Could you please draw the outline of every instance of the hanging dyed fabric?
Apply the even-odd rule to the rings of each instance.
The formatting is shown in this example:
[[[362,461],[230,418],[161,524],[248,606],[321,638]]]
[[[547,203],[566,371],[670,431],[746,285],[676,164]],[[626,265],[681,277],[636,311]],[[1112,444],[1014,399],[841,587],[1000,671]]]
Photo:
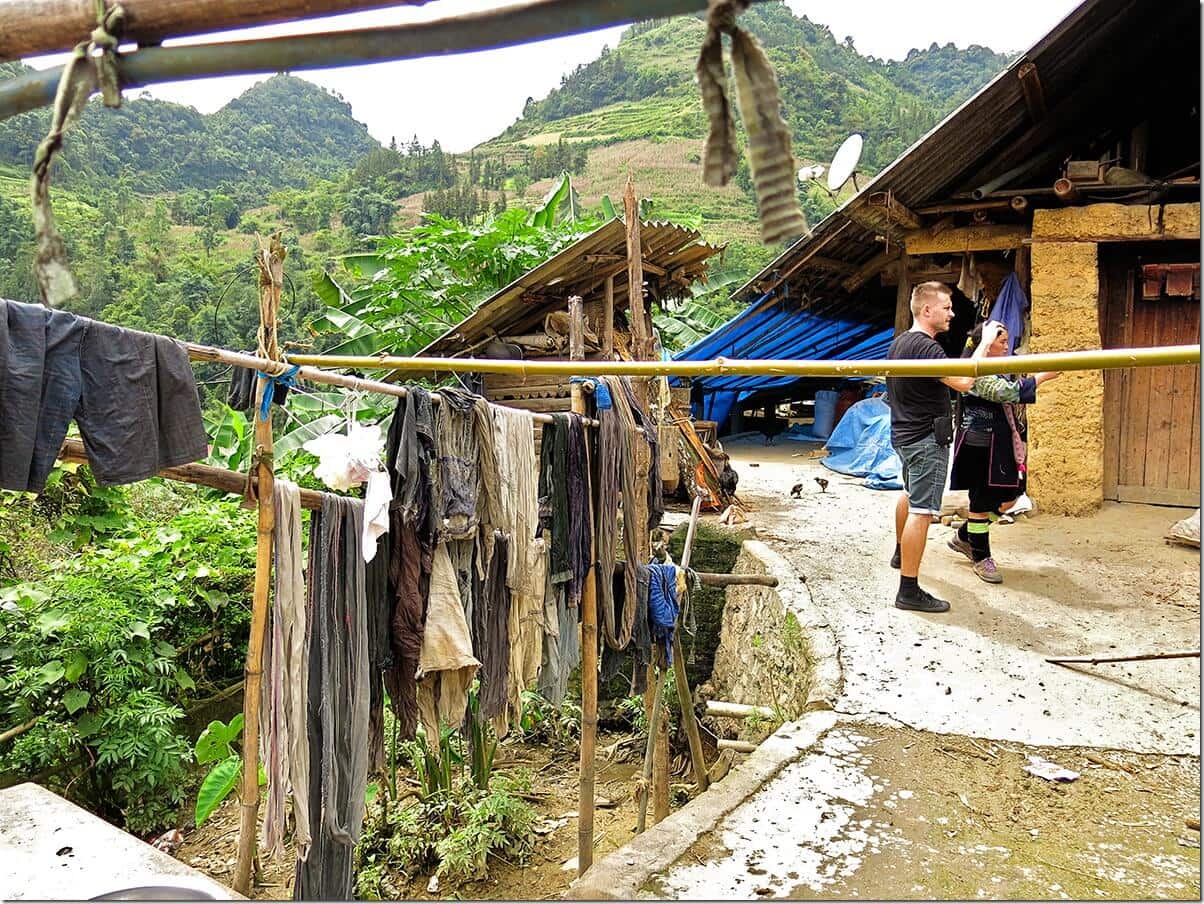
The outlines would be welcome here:
[[[647,566],[637,564],[631,565],[625,562],[621,573],[615,572],[612,581],[614,607],[616,611],[613,617],[617,619],[619,610],[625,611],[629,606],[635,610],[630,641],[624,650],[619,650],[607,644],[603,647],[600,680],[605,684],[627,668],[631,668],[630,685],[630,695],[643,695],[647,685],[647,667],[651,661],[651,634],[648,617],[649,571]],[[626,594],[627,574],[630,569],[635,585],[634,595],[629,603]]]
[[[599,575],[614,573],[616,558],[615,530],[617,526],[620,495],[623,503],[623,545],[625,562],[638,561],[640,526],[636,518],[638,494],[643,493],[651,506],[653,502],[653,489],[638,486],[632,443],[648,443],[648,432],[637,421],[628,378],[602,377],[599,383],[607,389],[605,397],[610,403],[604,407],[599,398],[597,417],[600,423],[598,434],[598,497],[597,542]],[[615,649],[624,649],[631,639],[637,611],[636,569],[624,569],[624,604],[617,618],[611,583],[599,581],[599,605],[603,614],[602,631],[607,645]],[[657,462],[660,456],[649,446],[649,462]],[[651,469],[659,476],[659,466]]]
[[[503,715],[506,711],[510,654],[508,632],[512,602],[510,589],[507,585],[507,560],[509,541],[504,533],[497,531],[494,535],[494,550],[486,570],[486,575],[476,601],[472,621],[472,647],[481,663],[478,715],[482,720],[491,720]]]
[[[275,586],[263,654],[263,680],[260,707],[260,754],[267,776],[267,792],[264,809],[262,849],[270,856],[279,856],[284,851],[285,797],[291,789],[296,827],[294,843],[298,860],[307,859],[310,840],[309,783],[309,746],[307,734],[307,671],[309,648],[306,602],[301,560],[301,508],[299,487],[289,481],[277,479],[274,485],[275,521],[273,534]]]
[[[361,833],[368,766],[369,655],[367,637],[367,607],[364,566],[361,549],[363,502],[330,494],[324,498],[320,515],[311,522],[309,589],[311,631],[308,682],[310,768],[310,851],[307,860],[298,863],[293,898],[312,900],[350,900],[353,894],[352,854]]]
[[[575,608],[579,604],[585,577],[590,564],[592,539],[590,519],[590,493],[588,460],[586,454],[586,436],[582,418],[574,414],[555,413],[551,424],[545,425],[543,432],[539,484],[539,507],[541,527],[547,540],[550,533],[549,560],[549,582],[554,585],[568,583],[569,604]]]
[[[381,554],[375,556],[365,567],[365,589],[367,605],[367,628],[369,663],[369,719],[368,736],[369,768],[370,772],[381,772],[385,766],[384,721],[384,693],[383,676],[395,667],[392,633],[395,597],[389,592],[388,579],[393,539],[387,535],[380,540]]]
[[[467,705],[468,690],[480,665],[472,650],[471,635],[460,594],[459,583],[445,543],[436,546],[431,573],[429,597],[417,672],[418,685],[417,698],[420,719],[426,731],[429,745],[438,745],[440,723],[458,728],[463,721]]]
[[[568,603],[567,583],[552,585],[549,572],[542,615],[543,643],[538,681],[538,692],[558,710],[566,697],[570,674],[580,662],[581,652],[578,625],[580,609]]]
[[[396,404],[386,443],[386,467],[391,477],[393,498],[390,514],[389,590],[394,605],[391,623],[394,663],[384,678],[402,739],[413,739],[418,722],[417,672],[434,547],[435,528],[433,502],[433,464],[436,460],[433,409],[429,393],[421,387],[410,386]]]
[[[508,714],[513,719],[520,718],[522,709],[521,693],[533,685],[538,675],[542,648],[542,620],[546,567],[544,541],[535,536],[539,527],[538,466],[535,454],[533,417],[530,412],[494,405],[493,412],[496,434],[500,527],[508,537],[506,582],[511,592],[507,640],[509,649]],[[494,720],[499,737],[505,735],[507,727],[505,718]]]
[[[477,397],[461,389],[447,388],[438,392],[441,401],[435,423],[435,441],[438,454],[438,496],[436,503],[440,536],[445,539],[471,539],[475,536],[480,519],[478,505],[483,488],[480,467],[480,437],[477,425]],[[490,455],[492,455],[492,430],[490,426]]]
[[[48,308],[0,299],[0,489],[42,492],[73,418],[77,422],[93,475],[101,486],[141,481],[166,468],[197,461],[209,453],[195,381],[184,344],[168,337],[129,330]]]

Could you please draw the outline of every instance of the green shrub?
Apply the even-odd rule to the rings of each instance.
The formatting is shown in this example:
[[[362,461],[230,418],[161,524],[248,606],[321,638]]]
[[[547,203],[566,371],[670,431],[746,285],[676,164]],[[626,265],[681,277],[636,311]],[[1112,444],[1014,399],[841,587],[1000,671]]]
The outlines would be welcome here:
[[[112,518],[126,510],[96,513],[85,506],[68,506],[63,541],[82,531],[105,531],[105,544],[81,546],[77,554],[47,563],[42,577],[0,588],[0,726],[21,725],[35,719],[32,727],[0,748],[0,774],[61,779],[71,795],[106,818],[122,821],[133,832],[147,832],[173,823],[176,809],[189,791],[190,744],[179,732],[185,706],[199,689],[202,694],[230,683],[242,672],[254,558],[254,530],[249,514],[232,502],[210,502],[199,492],[184,492],[187,506],[163,527],[132,517],[118,529]],[[21,500],[0,499],[0,515]]]

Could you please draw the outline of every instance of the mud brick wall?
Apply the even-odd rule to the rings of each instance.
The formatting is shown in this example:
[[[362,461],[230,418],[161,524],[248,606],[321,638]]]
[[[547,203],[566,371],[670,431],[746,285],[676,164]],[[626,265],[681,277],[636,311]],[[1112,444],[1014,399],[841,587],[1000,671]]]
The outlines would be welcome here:
[[[1036,353],[1093,349],[1101,347],[1098,242],[1200,238],[1199,204],[1180,204],[1155,207],[1140,205],[1097,204],[1080,207],[1036,210],[1033,217],[1031,260],[1031,338],[1029,352]],[[1037,404],[1029,408],[1029,492],[1043,511],[1071,515],[1087,514],[1100,506],[1103,498],[1103,408],[1104,378],[1100,370],[1069,373],[1040,387]]]

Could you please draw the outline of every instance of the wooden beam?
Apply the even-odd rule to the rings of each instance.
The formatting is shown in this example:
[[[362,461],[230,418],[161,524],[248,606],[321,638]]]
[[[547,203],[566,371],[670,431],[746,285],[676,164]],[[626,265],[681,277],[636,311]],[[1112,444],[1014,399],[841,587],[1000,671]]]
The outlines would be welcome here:
[[[249,3],[238,0],[120,0],[126,16],[121,40],[137,42],[141,46],[157,45],[165,38],[209,33],[256,25],[297,21],[308,18],[403,4],[404,0],[259,0]],[[69,50],[90,34],[97,24],[94,0],[4,0],[4,27],[0,34],[0,60],[16,59]]]
[[[950,201],[925,205],[917,208],[917,213],[923,215],[971,212],[978,210],[1006,209],[1012,206],[1012,198],[1000,197],[992,197],[977,201]]]
[[[866,282],[899,257],[903,251],[900,247],[896,246],[877,255],[865,264],[860,267],[850,276],[840,283],[846,292],[854,292]]]
[[[633,359],[647,361],[650,357],[650,339],[646,327],[643,285],[643,266],[641,244],[641,224],[639,218],[633,177],[629,174],[625,187],[624,202],[626,225],[627,259],[630,319],[633,342]],[[640,402],[646,404],[647,388],[641,393],[640,389],[633,387]]]
[[[872,207],[878,208],[884,211],[889,221],[908,229],[918,229],[922,227],[923,223],[919,216],[895,198],[891,191],[871,193],[868,197],[868,204]]]
[[[911,286],[911,278],[909,272],[909,259],[907,255],[903,255],[897,265],[898,282],[897,287],[894,332],[898,335],[910,329],[912,318],[910,306]]]
[[[1017,73],[1027,109],[1034,124],[1045,118],[1048,112],[1042,86],[1036,65],[1031,62],[1025,62],[1019,68]]]
[[[1007,225],[975,226],[949,229],[934,236],[929,230],[920,230],[908,233],[905,239],[906,252],[911,255],[1006,250],[1020,247],[1031,234],[1028,225]]]
[[[809,258],[809,264],[814,268],[846,275],[853,273],[856,268],[849,263],[832,258],[817,255]]]
[[[588,264],[622,264],[626,267],[626,256],[616,254],[588,254],[583,256],[583,261]],[[642,264],[643,269],[656,275],[663,276],[668,273],[667,269],[643,259]]]

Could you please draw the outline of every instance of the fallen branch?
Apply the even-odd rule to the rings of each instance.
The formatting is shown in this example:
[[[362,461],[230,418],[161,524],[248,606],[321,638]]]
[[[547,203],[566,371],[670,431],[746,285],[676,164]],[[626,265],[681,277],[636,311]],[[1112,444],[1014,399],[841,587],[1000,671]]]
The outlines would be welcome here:
[[[1162,653],[1152,653],[1110,657],[1097,657],[1093,658],[1083,657],[1046,658],[1046,662],[1059,665],[1072,664],[1095,664],[1187,658],[1199,658],[1201,654],[1197,651],[1182,651]]]
[[[0,743],[7,741],[20,735],[31,729],[40,719],[42,715],[35,715],[33,718],[22,724],[9,729],[0,734]]]

